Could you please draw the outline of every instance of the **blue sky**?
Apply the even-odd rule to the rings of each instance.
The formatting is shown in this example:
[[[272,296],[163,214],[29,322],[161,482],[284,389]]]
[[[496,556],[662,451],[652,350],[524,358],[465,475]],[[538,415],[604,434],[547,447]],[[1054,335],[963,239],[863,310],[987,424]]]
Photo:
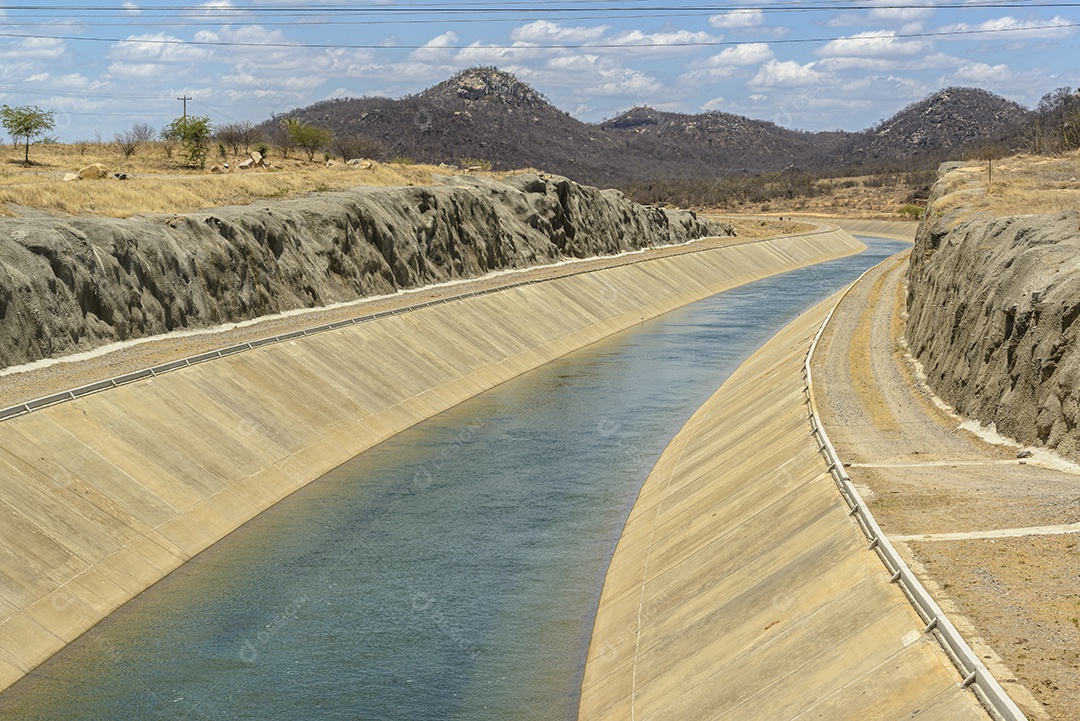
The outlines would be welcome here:
[[[216,0],[204,3],[150,1],[23,4],[0,0],[0,102],[10,105],[33,104],[56,111],[56,136],[65,141],[111,137],[139,121],[160,127],[182,112],[180,97],[189,96],[188,112],[206,115],[216,124],[245,120],[260,122],[274,114],[330,97],[413,94],[472,65],[495,65],[518,75],[562,109],[585,121],[598,121],[640,104],[685,113],[721,110],[804,130],[861,130],[940,88],[955,85],[982,87],[1030,106],[1056,87],[1080,85],[1080,2],[953,0],[831,2],[772,0],[753,2],[649,2],[642,0],[463,0],[455,4],[431,0],[299,3],[294,0]]]

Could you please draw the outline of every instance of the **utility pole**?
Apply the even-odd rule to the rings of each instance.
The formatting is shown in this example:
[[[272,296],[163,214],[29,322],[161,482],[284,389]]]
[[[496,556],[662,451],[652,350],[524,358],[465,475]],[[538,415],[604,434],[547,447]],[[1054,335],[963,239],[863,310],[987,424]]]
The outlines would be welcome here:
[[[178,97],[175,99],[183,101],[183,130],[186,134],[186,121],[187,115],[186,104],[188,100],[192,100],[193,98],[185,95],[184,96]]]

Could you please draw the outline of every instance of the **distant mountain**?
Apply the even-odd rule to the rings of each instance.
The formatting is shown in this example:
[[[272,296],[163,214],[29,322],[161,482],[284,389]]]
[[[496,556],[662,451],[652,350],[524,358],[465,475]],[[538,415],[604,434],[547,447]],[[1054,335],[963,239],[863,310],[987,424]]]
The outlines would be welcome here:
[[[890,159],[915,156],[936,157],[948,152],[970,148],[986,142],[1007,142],[1032,115],[1031,111],[1016,103],[981,89],[952,87],[940,91],[907,107],[868,131],[845,151],[851,156],[862,159]]]
[[[360,135],[380,143],[385,157],[408,156],[420,162],[458,164],[463,157],[489,160],[496,169],[534,167],[570,177],[580,182],[604,186],[621,186],[657,179],[701,179],[788,169],[813,170],[883,162],[925,167],[978,142],[1007,136],[1030,115],[1022,106],[982,90],[953,87],[930,96],[863,133],[793,131],[768,122],[719,112],[691,115],[663,112],[646,107],[637,107],[600,124],[583,123],[555,107],[540,93],[508,72],[486,67],[469,69],[418,94],[397,99],[371,97],[325,101],[285,114],[303,121],[330,128],[338,136]],[[280,115],[264,124],[269,131],[277,125]]]
[[[789,130],[773,123],[720,112],[691,115],[663,112],[647,107],[638,107],[599,125],[609,135],[631,135],[625,141],[637,151],[651,158],[663,159],[676,177],[682,167],[704,166],[715,176],[718,167],[736,173],[758,172],[796,166],[820,166],[837,147],[851,140],[853,133],[811,133]],[[703,173],[691,171],[691,175],[698,176]]]

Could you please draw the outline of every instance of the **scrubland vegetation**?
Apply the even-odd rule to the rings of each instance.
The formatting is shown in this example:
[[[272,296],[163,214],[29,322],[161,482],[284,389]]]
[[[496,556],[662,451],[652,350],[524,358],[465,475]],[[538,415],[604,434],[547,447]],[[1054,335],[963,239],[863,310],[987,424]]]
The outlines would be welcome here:
[[[570,119],[521,82],[487,89],[476,98],[462,100],[461,78],[510,82],[493,68],[467,72],[417,96],[397,101],[378,99],[369,111],[338,119],[338,130],[296,117],[280,117],[258,126],[246,121],[214,127],[208,117],[180,117],[158,130],[138,122],[109,142],[100,139],[61,145],[46,134],[51,128],[49,111],[30,106],[4,109],[4,126],[13,142],[0,149],[0,215],[24,215],[31,211],[123,217],[142,212],[183,213],[197,209],[365,185],[428,184],[434,173],[513,171],[496,151],[509,143],[519,163],[538,147],[554,152],[559,126],[571,138],[572,168],[651,160],[655,167],[624,168],[623,179],[609,181],[637,202],[739,213],[775,214],[806,213],[919,218],[941,161],[963,159],[987,168],[985,195],[977,204],[1001,203],[1006,212],[1038,212],[1076,206],[1076,152],[1080,145],[1080,93],[1064,87],[1046,95],[1032,112],[982,91],[947,90],[914,105],[862,134],[802,134],[732,116],[677,116],[643,109],[596,127]],[[775,162],[797,149],[807,166],[757,173],[697,153],[734,128],[737,136],[716,144],[758,148]],[[437,134],[448,146],[433,151],[435,110],[425,110],[435,99],[452,111],[446,125],[460,124],[464,130]],[[986,129],[955,126],[1004,109],[1020,118]],[[64,176],[98,162],[110,172],[104,179],[64,182]],[[931,148],[913,147],[911,138],[925,138],[924,125],[929,122],[940,141]],[[347,101],[319,105],[328,123],[351,106]],[[506,123],[504,116],[514,109],[533,113],[529,124]],[[491,143],[472,140],[477,125],[488,127]],[[753,166],[757,161],[744,152],[739,162]],[[618,144],[633,142],[637,155]],[[497,153],[485,157],[469,149]],[[573,179],[590,182],[568,170]]]

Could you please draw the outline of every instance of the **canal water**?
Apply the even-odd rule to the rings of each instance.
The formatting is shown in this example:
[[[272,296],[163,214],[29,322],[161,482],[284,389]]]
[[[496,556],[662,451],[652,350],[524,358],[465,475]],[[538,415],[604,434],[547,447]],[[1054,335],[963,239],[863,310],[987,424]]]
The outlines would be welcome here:
[[[156,585],[0,696],[0,718],[26,721],[191,719],[311,720],[574,719],[591,626],[606,570],[626,517],[653,463],[678,429],[740,363],[790,320],[906,244],[864,238],[870,249],[861,255],[795,271],[712,297],[598,343],[478,396],[371,449],[264,513]]]

